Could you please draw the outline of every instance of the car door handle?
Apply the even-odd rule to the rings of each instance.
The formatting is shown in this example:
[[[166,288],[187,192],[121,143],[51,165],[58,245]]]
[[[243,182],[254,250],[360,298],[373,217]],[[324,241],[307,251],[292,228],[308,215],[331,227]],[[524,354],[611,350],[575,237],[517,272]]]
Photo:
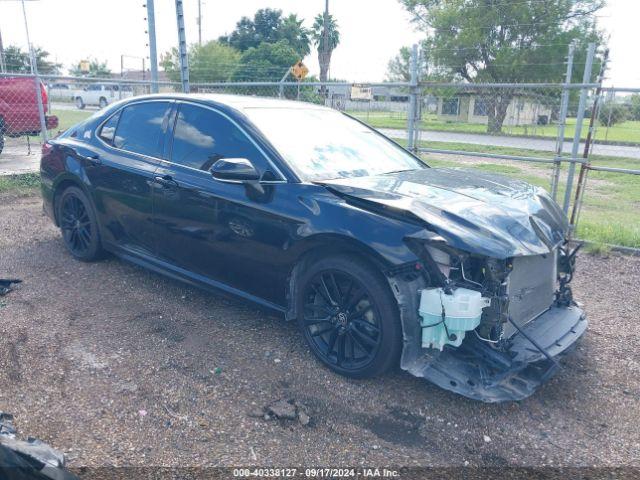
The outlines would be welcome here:
[[[85,154],[87,155],[79,154],[80,158],[94,164],[98,165],[102,163],[99,154],[95,154],[91,153],[92,154]]]
[[[159,184],[160,185],[164,188],[174,188],[178,187],[178,183],[169,175],[165,175],[163,176],[158,176],[154,177],[155,183]]]

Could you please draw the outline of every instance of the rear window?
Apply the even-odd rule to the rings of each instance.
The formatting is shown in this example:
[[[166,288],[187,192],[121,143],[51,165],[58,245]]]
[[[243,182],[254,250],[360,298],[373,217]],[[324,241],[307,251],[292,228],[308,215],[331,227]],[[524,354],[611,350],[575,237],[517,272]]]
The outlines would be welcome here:
[[[162,147],[161,140],[166,126],[164,120],[168,113],[170,106],[168,102],[148,102],[132,105],[124,108],[121,112],[115,135],[112,140],[112,145],[117,148],[144,155],[156,157],[160,157]]]

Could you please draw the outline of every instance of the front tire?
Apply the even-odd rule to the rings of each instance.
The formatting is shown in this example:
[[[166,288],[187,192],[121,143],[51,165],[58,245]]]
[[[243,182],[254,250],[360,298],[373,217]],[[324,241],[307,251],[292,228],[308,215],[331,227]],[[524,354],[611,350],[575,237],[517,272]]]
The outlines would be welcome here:
[[[62,234],[64,243],[67,250],[76,259],[87,262],[94,261],[102,258],[103,254],[96,216],[90,201],[83,191],[76,187],[69,187],[62,192],[56,203],[56,215]]]
[[[397,364],[402,344],[402,333],[397,303],[383,275],[367,263],[354,256],[338,255],[316,261],[298,275],[296,306],[299,327],[312,352],[325,365],[337,373],[354,378],[366,378],[380,375]]]
[[[76,97],[76,102],[75,100],[76,106],[77,108],[82,110],[83,109],[85,108],[85,104],[82,98],[80,97]]]
[[[101,109],[105,108],[108,104],[106,98],[102,97],[99,100],[99,108]]]

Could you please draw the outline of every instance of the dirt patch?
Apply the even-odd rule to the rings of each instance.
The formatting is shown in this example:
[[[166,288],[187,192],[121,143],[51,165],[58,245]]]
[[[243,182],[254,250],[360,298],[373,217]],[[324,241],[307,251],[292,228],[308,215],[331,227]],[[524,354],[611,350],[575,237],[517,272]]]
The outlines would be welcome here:
[[[72,260],[65,252],[57,231],[43,215],[39,198],[23,198],[0,203],[0,276],[23,278],[24,282],[4,298],[0,313],[0,410],[14,413],[19,431],[40,438],[70,455],[71,466],[129,465],[133,466],[330,465],[468,465],[640,466],[640,432],[636,413],[640,410],[640,326],[637,319],[640,308],[640,258],[612,255],[607,258],[581,255],[574,285],[576,298],[583,302],[590,319],[589,332],[567,359],[558,375],[531,397],[523,402],[488,405],[465,399],[398,370],[373,380],[355,381],[331,373],[313,359],[294,325],[239,301],[204,292],[148,272],[114,258],[90,265]],[[250,414],[281,399],[294,399],[304,405],[311,420],[307,426],[296,420],[266,420]]]

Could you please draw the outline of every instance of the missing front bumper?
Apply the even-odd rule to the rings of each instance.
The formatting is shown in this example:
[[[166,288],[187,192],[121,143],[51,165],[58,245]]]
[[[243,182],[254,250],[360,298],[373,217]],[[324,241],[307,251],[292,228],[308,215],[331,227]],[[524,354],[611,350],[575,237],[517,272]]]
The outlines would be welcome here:
[[[557,365],[550,361],[521,334],[517,334],[509,340],[509,348],[504,352],[498,352],[471,335],[459,348],[447,348],[435,355],[418,359],[406,368],[412,374],[425,378],[442,387],[470,398],[486,402],[497,402],[523,399],[529,396],[557,371]],[[528,336],[534,339],[555,361],[572,346],[584,333],[588,323],[583,312],[578,307],[553,307],[522,328]]]
[[[460,347],[445,347],[443,351],[421,348],[422,329],[417,314],[419,307],[419,295],[414,294],[425,287],[423,279],[401,280],[390,276],[389,283],[399,305],[403,331],[403,347],[401,361],[401,368],[416,376],[424,378],[446,389],[483,402],[495,402],[521,400],[531,395],[537,388],[554,374],[557,366],[550,361],[521,334],[517,334],[510,338],[507,350],[503,352],[495,350],[474,335],[468,335]],[[574,306],[554,306],[521,328],[556,361],[584,334],[588,323],[582,310]]]

